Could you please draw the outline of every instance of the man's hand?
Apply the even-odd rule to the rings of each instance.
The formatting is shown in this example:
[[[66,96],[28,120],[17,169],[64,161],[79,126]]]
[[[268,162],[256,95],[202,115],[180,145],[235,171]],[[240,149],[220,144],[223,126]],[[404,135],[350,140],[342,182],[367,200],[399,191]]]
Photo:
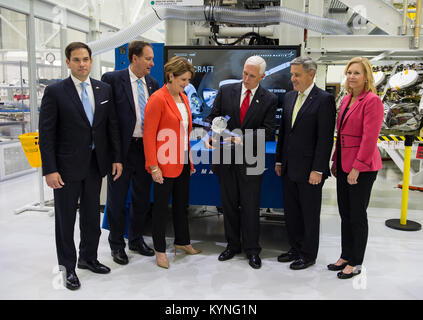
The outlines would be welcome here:
[[[281,176],[282,165],[278,164],[275,164],[275,172],[277,176]]]
[[[205,148],[210,149],[215,149],[212,145],[216,143],[216,140],[211,137],[207,138],[209,139],[202,140],[204,141],[204,144]]]
[[[113,181],[115,181],[121,176],[123,169],[123,167],[122,163],[113,163],[112,165],[112,169]]]
[[[313,185],[317,185],[321,183],[322,179],[322,174],[315,171],[311,171],[309,178],[309,183]]]
[[[237,137],[231,136],[232,137],[228,137],[223,140],[226,142],[231,142],[237,145],[243,144],[242,143],[242,139],[241,137]]]
[[[58,172],[55,172],[48,174],[45,176],[47,185],[51,188],[54,189],[60,189],[64,186],[64,182],[63,182],[59,173]]]

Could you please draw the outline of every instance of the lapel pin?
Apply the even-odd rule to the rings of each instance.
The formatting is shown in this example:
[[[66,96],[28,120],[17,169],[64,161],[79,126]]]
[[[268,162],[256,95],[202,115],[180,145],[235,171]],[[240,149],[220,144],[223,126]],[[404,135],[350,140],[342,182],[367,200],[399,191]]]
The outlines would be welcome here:
[[[256,100],[256,103],[259,103],[259,100]]]
[[[98,87],[96,87],[96,89],[101,89]]]

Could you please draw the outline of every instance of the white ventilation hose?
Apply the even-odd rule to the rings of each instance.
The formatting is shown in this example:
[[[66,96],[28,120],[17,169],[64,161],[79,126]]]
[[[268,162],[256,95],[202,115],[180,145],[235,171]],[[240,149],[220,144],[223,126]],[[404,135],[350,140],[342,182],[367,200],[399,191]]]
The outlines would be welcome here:
[[[328,34],[351,34],[350,29],[344,24],[338,21],[296,11],[291,9],[279,7],[269,7],[257,10],[235,9],[222,7],[202,6],[161,6],[154,9],[135,23],[115,33],[106,39],[101,39],[88,43],[92,51],[93,55],[99,54],[118,47],[131,41],[164,20],[178,20],[195,22],[204,21],[214,21],[220,23],[230,23],[242,25],[286,23],[317,32]]]

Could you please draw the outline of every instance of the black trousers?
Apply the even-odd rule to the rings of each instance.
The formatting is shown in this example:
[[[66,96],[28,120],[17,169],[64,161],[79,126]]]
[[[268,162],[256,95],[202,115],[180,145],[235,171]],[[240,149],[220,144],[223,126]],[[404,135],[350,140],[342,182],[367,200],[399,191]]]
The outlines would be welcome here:
[[[284,212],[286,219],[286,225],[289,242],[292,250],[301,257],[307,260],[316,260],[319,246],[320,218],[322,195],[322,191],[324,180],[318,185],[312,185],[307,182],[296,182],[291,180],[287,174],[283,174],[283,181]]]
[[[220,191],[224,217],[224,224],[225,234],[229,249],[237,252],[243,250],[247,255],[258,254],[262,251],[259,243],[260,229],[260,195],[263,175],[246,175],[246,167],[243,165],[220,165],[214,166],[213,172],[218,176],[220,187]]]
[[[174,244],[181,245],[186,245],[190,244],[190,239],[187,207],[188,209],[189,193],[190,171],[190,164],[185,164],[181,173],[178,177],[172,178],[164,177],[164,184],[154,183],[154,202],[152,214],[152,234],[154,247],[157,252],[166,252],[166,240],[165,240],[167,220],[168,210],[168,204],[172,195],[172,210],[173,224],[175,237]]]
[[[102,178],[99,172],[95,150],[92,153],[88,174],[84,180],[80,181],[64,181],[65,185],[60,189],[54,189],[55,221],[56,246],[59,265],[63,266],[69,271],[75,269],[77,259],[77,255],[74,240],[74,229],[76,218],[76,213],[79,199],[80,205],[79,210],[80,234],[79,257],[87,261],[97,260],[97,250],[101,233],[100,224],[100,194]]]
[[[348,174],[338,169],[337,176],[337,198],[339,211],[341,218],[341,241],[342,249],[341,258],[348,261],[351,266],[361,265],[363,261],[368,237],[368,231],[367,208],[369,203],[372,187],[377,175],[377,171],[373,172],[360,172],[356,185],[352,185],[348,184],[347,179]]]
[[[126,207],[126,201],[130,184],[132,181],[131,190],[131,202],[129,219],[128,238],[129,246],[135,246],[138,242],[143,241],[143,234],[146,218],[150,208],[150,194],[152,182],[151,176],[145,169],[145,157],[142,137],[137,139],[132,139],[121,177],[114,182],[112,175],[108,175],[107,203],[107,215],[109,222],[110,229],[109,238],[109,243],[112,250],[116,250],[125,248],[125,243],[124,236],[126,229],[127,222]]]

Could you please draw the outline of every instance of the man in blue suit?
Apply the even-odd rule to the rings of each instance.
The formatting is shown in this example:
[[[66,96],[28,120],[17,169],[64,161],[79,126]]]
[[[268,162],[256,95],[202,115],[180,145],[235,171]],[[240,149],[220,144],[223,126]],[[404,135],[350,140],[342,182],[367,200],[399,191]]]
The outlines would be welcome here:
[[[310,57],[299,57],[291,61],[291,79],[294,89],[285,95],[283,103],[283,114],[279,130],[275,168],[276,174],[283,177],[283,191],[287,232],[291,249],[278,257],[278,262],[291,262],[290,269],[297,270],[308,268],[314,264],[318,253],[321,203],[323,183],[330,174],[329,167],[330,154],[332,149],[336,110],[334,97],[316,86],[313,80],[318,66]]]
[[[74,227],[79,199],[80,227],[81,240],[79,248],[78,268],[91,270],[96,273],[109,273],[110,269],[97,261],[97,250],[101,233],[100,226],[100,193],[102,177],[110,173],[116,181],[121,174],[122,170],[119,129],[112,97],[112,91],[109,85],[89,77],[92,61],[90,48],[86,44],[74,41],[65,48],[66,62],[72,74],[69,78],[49,86],[45,90],[40,109],[39,127],[40,145],[43,172],[48,186],[54,189],[56,245],[59,265],[66,268],[66,287],[72,290],[79,289],[80,283],[75,271],[77,256],[74,241]]]
[[[116,263],[124,265],[128,263],[128,258],[125,251],[125,243],[124,236],[126,229],[126,200],[130,183],[131,181],[131,204],[129,221],[128,240],[129,249],[146,256],[154,256],[154,251],[144,242],[143,233],[146,216],[150,208],[151,175],[145,169],[145,161],[143,139],[144,110],[148,97],[159,88],[158,82],[149,75],[151,70],[154,65],[153,61],[154,55],[151,45],[141,41],[134,41],[129,44],[128,55],[130,66],[126,69],[107,73],[103,75],[102,80],[112,86],[114,100],[120,127],[122,149],[123,167],[122,177],[115,181],[112,176],[108,176],[107,207],[107,213],[110,229],[109,242],[113,259]]]

